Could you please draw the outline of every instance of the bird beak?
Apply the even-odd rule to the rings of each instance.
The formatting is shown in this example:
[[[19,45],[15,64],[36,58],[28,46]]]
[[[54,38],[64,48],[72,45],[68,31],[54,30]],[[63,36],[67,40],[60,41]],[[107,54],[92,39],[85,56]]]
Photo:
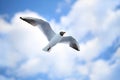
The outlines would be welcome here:
[[[33,19],[25,18],[21,17],[19,18],[26,22],[34,26],[38,25],[37,24]]]

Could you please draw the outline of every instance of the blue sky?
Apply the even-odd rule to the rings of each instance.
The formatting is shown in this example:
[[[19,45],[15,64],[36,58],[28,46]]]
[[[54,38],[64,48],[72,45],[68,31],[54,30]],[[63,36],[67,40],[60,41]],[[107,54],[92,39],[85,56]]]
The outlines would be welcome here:
[[[52,0],[51,2],[48,0],[14,0],[10,1],[6,0],[1,0],[0,3],[0,80],[119,80],[120,78],[119,73],[120,75],[120,17],[120,8],[119,10],[120,1],[118,0],[80,0]],[[69,35],[74,37],[79,43],[81,51],[78,52],[74,50],[67,45],[61,44],[57,45],[48,53],[41,50],[46,46],[48,42],[46,38],[42,33],[37,27],[33,27],[27,23],[26,23],[18,18],[22,16],[23,17],[34,17],[43,19],[49,22],[53,30],[57,33],[64,30],[66,32],[65,36]]]
[[[66,1],[62,0],[52,0],[52,2],[50,2],[47,0],[41,0],[43,1],[37,0],[24,0],[26,1],[20,0],[14,0],[10,1],[6,0],[1,0],[0,3],[1,4],[0,7],[0,14],[5,14],[9,16],[8,19],[8,20],[12,17],[13,17],[16,12],[18,12],[26,10],[30,10],[34,11],[43,16],[46,18],[50,19],[52,18],[56,18],[54,19],[59,20],[59,17],[62,15],[66,15],[69,11],[71,7],[69,6],[72,5],[75,1],[76,0],[71,0],[70,3],[66,3]],[[57,9],[58,5],[60,5],[62,9],[62,12],[60,14],[56,12],[56,7]]]

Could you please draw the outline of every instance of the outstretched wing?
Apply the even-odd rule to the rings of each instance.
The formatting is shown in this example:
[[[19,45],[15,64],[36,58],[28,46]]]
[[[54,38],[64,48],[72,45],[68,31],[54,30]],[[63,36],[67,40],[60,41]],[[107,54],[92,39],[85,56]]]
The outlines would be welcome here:
[[[66,36],[68,37],[63,37],[60,42],[61,43],[68,43],[70,47],[74,48],[75,50],[80,51],[78,42],[71,36]]]
[[[42,31],[46,36],[49,42],[51,40],[54,35],[56,35],[56,34],[52,29],[49,23],[41,19],[34,18],[30,17],[27,17],[23,18],[21,17],[19,18],[25,21],[34,26],[39,26],[39,29],[43,30]]]

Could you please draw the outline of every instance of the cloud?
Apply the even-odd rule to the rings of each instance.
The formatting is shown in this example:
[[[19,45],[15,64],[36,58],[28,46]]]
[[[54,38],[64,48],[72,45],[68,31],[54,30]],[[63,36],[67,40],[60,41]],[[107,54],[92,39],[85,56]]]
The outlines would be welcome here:
[[[109,78],[107,78],[108,76],[111,73],[111,70],[107,62],[100,60],[96,62],[93,64],[92,71],[91,75],[90,75],[91,80],[109,80]],[[106,78],[107,78],[107,79]]]
[[[46,77],[50,80],[56,80],[58,79],[65,80],[110,80],[119,79],[119,76],[114,76],[118,73],[119,69],[119,52],[120,54],[119,47],[115,53],[111,53],[115,55],[109,59],[111,60],[107,61],[101,59],[93,60],[97,57],[107,48],[112,44],[114,40],[120,36],[119,33],[119,27],[120,11],[113,11],[116,6],[119,0],[112,1],[112,0],[108,1],[100,0],[77,0],[73,5],[70,11],[66,16],[62,16],[59,23],[52,20],[49,21],[52,27],[57,33],[62,30],[66,31],[68,33],[64,36],[70,35],[74,37],[79,41],[80,45],[80,52],[78,52],[72,49],[67,45],[61,44],[56,45],[49,54],[41,50],[48,44],[48,43],[47,39],[37,27],[33,27],[27,23],[19,19],[20,16],[24,16],[22,17],[29,16],[39,18],[46,20],[45,18],[35,12],[28,10],[21,12],[16,13],[9,23],[2,18],[0,18],[0,68],[3,67],[9,67],[12,75],[10,77],[6,77],[6,75],[2,74],[2,71],[0,71],[0,79],[3,80],[11,79],[12,80],[17,79],[21,79],[25,80],[26,78],[31,77],[30,78],[40,74],[47,74]],[[83,38],[90,33],[91,33],[91,39],[87,38],[86,39],[85,43]],[[38,79],[46,79],[43,77],[38,77]],[[109,64],[114,61],[116,61],[112,64]],[[69,4],[69,0],[65,0],[68,1]]]
[[[108,62],[103,60],[99,60],[95,62],[92,66],[93,66],[92,69],[92,71],[90,75],[91,80],[115,80],[113,79],[118,80],[120,78],[118,74],[119,74],[120,68],[119,69],[120,65],[119,66],[120,62],[120,59],[119,54],[120,56],[119,49],[120,51],[119,47],[118,49],[115,53],[113,57],[112,55],[112,57]],[[110,65],[111,61],[112,63],[114,59],[114,64]]]
[[[71,6],[73,2],[73,0],[64,0],[60,2],[59,1],[57,8],[56,9],[56,13],[59,14],[65,12],[66,12],[67,9],[71,8]]]

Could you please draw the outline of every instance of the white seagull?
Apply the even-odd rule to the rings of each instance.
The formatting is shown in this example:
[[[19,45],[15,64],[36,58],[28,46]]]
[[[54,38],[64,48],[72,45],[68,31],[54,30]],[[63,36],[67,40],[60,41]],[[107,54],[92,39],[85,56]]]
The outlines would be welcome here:
[[[71,36],[68,36],[64,37],[62,36],[66,33],[62,31],[58,33],[60,34],[56,34],[51,28],[50,24],[47,22],[41,19],[34,18],[30,17],[20,17],[21,20],[22,18],[22,20],[27,22],[33,26],[38,26],[40,28],[47,38],[49,42],[49,44],[44,48],[42,49],[45,51],[49,52],[53,46],[54,46],[58,43],[68,43],[69,45],[69,46],[78,51],[80,51],[78,42]]]

